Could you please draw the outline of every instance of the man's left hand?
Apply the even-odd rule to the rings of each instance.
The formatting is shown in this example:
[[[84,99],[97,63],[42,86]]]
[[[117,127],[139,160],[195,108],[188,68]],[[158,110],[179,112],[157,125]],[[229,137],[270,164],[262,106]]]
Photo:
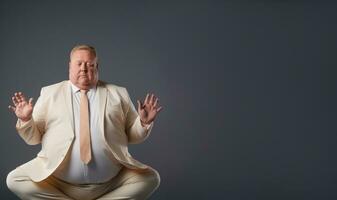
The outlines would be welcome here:
[[[148,93],[145,98],[144,103],[143,103],[139,100],[137,100],[138,106],[138,113],[140,116],[140,118],[142,125],[146,125],[151,123],[155,118],[157,114],[158,113],[162,110],[162,106],[159,107],[158,103],[159,99],[152,94],[151,95]]]

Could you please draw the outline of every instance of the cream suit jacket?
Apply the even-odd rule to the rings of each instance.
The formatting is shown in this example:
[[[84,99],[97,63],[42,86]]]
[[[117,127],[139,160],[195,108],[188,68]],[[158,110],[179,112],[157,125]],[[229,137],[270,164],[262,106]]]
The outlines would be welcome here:
[[[25,123],[18,118],[16,128],[19,134],[27,144],[33,145],[41,143],[42,147],[36,158],[20,166],[34,182],[38,182],[44,180],[54,172],[64,159],[72,144],[75,138],[71,94],[71,88],[69,79],[49,86],[42,87],[40,95],[33,109],[32,119]],[[98,81],[97,88],[97,95],[99,95],[100,117],[100,126],[103,138],[105,142],[104,151],[125,166],[134,169],[145,169],[149,167],[133,158],[128,151],[127,143],[139,143],[145,140],[149,135],[153,126],[153,121],[148,128],[142,127],[139,116],[130,98],[126,88],[111,84],[104,83],[103,81]]]

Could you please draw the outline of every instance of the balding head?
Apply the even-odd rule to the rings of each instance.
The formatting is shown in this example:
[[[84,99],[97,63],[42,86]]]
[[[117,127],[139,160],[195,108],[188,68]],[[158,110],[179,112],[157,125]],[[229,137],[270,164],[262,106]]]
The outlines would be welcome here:
[[[89,51],[96,59],[96,63],[97,61],[97,56],[96,49],[93,47],[89,45],[83,44],[79,44],[81,45],[77,45],[73,47],[70,53],[70,61],[71,59],[71,58],[74,52],[78,50],[84,50]]]
[[[72,49],[70,53],[69,72],[69,78],[71,82],[79,88],[82,89],[89,89],[93,87],[97,84],[98,78],[98,67],[96,51],[94,47],[87,45],[77,45]]]

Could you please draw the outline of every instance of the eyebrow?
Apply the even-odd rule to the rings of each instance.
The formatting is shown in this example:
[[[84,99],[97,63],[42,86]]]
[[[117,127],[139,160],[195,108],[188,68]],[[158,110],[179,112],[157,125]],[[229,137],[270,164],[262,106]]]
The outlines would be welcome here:
[[[82,60],[81,60],[76,60],[73,62],[86,62]],[[91,61],[86,61],[87,64],[88,63],[95,63],[95,61],[89,62]]]

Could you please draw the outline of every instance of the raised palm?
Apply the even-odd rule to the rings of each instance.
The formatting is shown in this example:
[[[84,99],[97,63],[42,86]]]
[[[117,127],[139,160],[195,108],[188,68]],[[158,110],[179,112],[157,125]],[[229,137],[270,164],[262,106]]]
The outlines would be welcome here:
[[[30,98],[28,102],[26,99],[26,98],[22,92],[16,92],[12,98],[12,99],[14,106],[10,105],[9,108],[15,113],[18,118],[24,121],[26,121],[30,120],[32,115],[33,109],[33,98]]]
[[[144,103],[140,103],[142,102],[139,100],[137,100],[138,104],[138,113],[140,116],[141,121],[145,124],[150,124],[155,118],[157,114],[158,113],[162,110],[162,106],[158,107],[158,103],[159,99],[152,94],[151,93],[151,97],[148,93],[145,98]]]

